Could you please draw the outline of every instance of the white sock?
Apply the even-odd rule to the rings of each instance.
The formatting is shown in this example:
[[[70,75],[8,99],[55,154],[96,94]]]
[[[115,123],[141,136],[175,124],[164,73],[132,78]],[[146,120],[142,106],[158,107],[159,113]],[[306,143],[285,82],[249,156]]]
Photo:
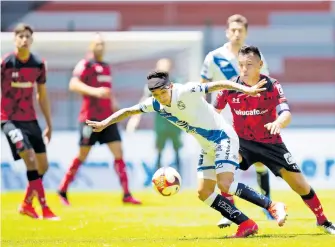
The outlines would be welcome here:
[[[218,195],[219,195],[218,193],[214,192],[203,202],[210,206],[212,206],[212,205],[215,200],[217,196]]]

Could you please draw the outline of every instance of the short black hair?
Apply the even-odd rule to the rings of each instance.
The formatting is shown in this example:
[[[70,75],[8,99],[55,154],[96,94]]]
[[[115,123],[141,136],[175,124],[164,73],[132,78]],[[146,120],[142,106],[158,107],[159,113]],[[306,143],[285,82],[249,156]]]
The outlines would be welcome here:
[[[254,46],[244,46],[239,50],[238,54],[245,55],[252,53],[255,55],[257,55],[261,60],[261,54],[258,47]]]
[[[163,88],[170,85],[169,74],[168,72],[164,71],[153,71],[149,73],[147,77],[148,83],[148,88],[150,91],[153,90],[160,88]]]

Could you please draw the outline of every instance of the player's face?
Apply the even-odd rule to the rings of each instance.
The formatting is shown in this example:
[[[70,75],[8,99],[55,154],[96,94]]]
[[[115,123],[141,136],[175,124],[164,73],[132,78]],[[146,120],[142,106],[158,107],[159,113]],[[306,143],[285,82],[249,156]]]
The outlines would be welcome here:
[[[226,36],[230,42],[234,45],[237,45],[242,46],[244,43],[247,35],[247,31],[245,27],[242,23],[237,22],[233,22],[231,23],[230,23],[228,28],[226,32]]]
[[[32,34],[27,30],[21,32],[16,35],[15,36],[15,44],[16,48],[21,49],[25,49],[29,50],[31,45],[33,41]]]
[[[169,105],[171,102],[171,85],[170,87],[161,89],[156,89],[152,91],[152,95],[160,104],[165,105]]]
[[[103,56],[105,49],[105,45],[103,40],[99,39],[95,41],[92,44],[92,51],[95,55],[96,56]]]
[[[247,81],[251,79],[259,77],[261,68],[263,64],[262,60],[256,55],[252,53],[248,53],[250,54],[244,54],[246,55],[239,54],[238,59],[238,63],[240,74],[241,77],[243,81]]]

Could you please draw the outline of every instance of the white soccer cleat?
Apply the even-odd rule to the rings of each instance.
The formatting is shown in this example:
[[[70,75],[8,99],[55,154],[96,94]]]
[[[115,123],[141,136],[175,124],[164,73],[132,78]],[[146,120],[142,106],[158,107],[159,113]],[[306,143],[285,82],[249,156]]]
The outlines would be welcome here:
[[[224,217],[218,222],[217,226],[220,228],[223,228],[230,227],[233,222],[228,219]]]
[[[335,228],[334,224],[328,221],[325,222],[321,225],[317,225],[320,229],[327,233],[332,234],[330,235],[335,235]]]
[[[285,222],[287,217],[287,210],[285,204],[280,202],[272,202],[272,203],[269,209],[268,210],[273,217],[274,218],[275,218],[277,222],[280,227],[284,225]]]

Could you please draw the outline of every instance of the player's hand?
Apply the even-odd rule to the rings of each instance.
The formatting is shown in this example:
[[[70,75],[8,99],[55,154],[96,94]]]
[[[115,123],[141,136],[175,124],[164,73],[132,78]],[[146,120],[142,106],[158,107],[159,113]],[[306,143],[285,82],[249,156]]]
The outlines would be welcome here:
[[[95,90],[94,95],[98,98],[110,98],[111,96],[111,92],[110,88],[104,87],[98,87],[100,88],[95,88]]]
[[[43,137],[45,144],[49,144],[49,143],[51,139],[52,132],[52,128],[48,126],[47,126],[43,132]]]
[[[261,92],[266,90],[266,88],[262,88],[267,82],[267,80],[265,79],[263,79],[260,81],[255,85],[251,87],[248,87],[246,91],[244,93],[252,96],[259,97]]]
[[[109,124],[104,121],[100,121],[102,122],[96,121],[86,120],[86,124],[91,127],[92,127],[93,132],[100,132],[108,126],[108,125]]]
[[[264,127],[271,133],[269,134],[275,135],[280,133],[281,129],[281,127],[279,123],[275,122],[270,122],[272,123],[265,124]]]

